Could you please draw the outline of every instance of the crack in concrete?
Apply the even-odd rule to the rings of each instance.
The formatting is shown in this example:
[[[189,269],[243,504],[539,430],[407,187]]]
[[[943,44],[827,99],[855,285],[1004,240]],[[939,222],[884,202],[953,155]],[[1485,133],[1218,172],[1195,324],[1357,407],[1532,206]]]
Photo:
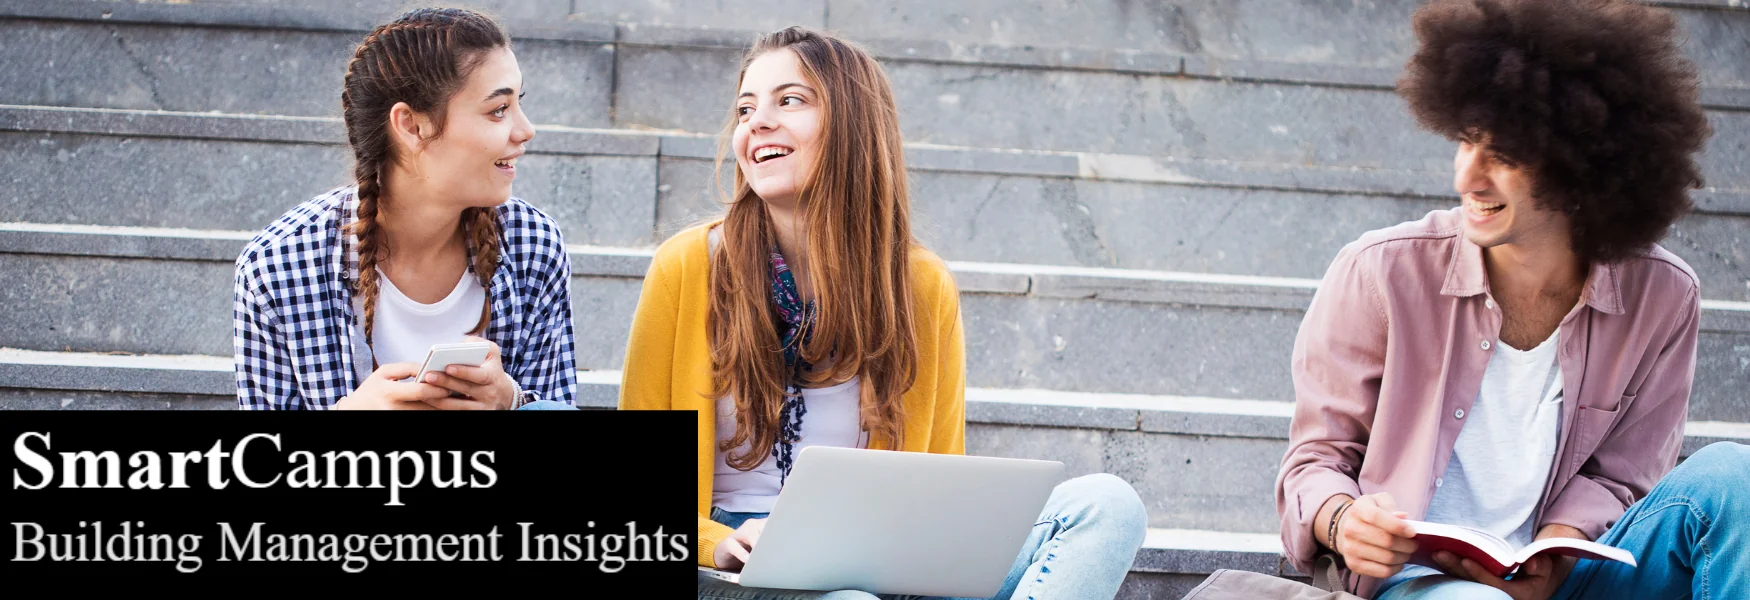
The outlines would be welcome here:
[[[1170,35],[1174,36],[1187,53],[1202,53],[1204,49],[1199,29],[1193,19],[1185,13],[1183,7],[1176,5],[1169,5],[1167,11],[1157,15],[1157,21],[1164,25],[1163,29]]]
[[[112,37],[138,70],[146,77],[154,107],[159,110],[165,110],[165,103],[160,93],[158,77],[150,70],[146,62],[133,51],[121,35],[119,29],[113,26],[109,28]]]
[[[1216,235],[1220,228],[1232,215],[1237,209],[1243,200],[1237,198],[1229,202],[1227,208],[1214,224],[1208,227],[1205,231],[1192,245],[1190,249],[1190,254],[1197,254],[1201,252],[1205,243],[1213,236]]]
[[[1179,100],[1171,90],[1166,90],[1162,95],[1162,100],[1166,103],[1168,108],[1167,115],[1174,130],[1180,134],[1182,140],[1188,147],[1201,149],[1208,143],[1208,138],[1198,127],[1197,123],[1189,116],[1190,112]]]
[[[1101,237],[1089,210],[1077,202],[1073,182],[1047,183],[1042,191],[1048,207],[1057,219],[1065,241],[1071,250],[1077,263],[1084,266],[1117,266],[1116,258]]]
[[[978,236],[978,225],[981,219],[982,214],[985,209],[994,198],[1004,182],[1008,178],[1005,176],[997,176],[989,191],[976,207],[969,224],[968,231],[969,231],[968,240],[975,240]]]
[[[981,81],[992,81],[996,80],[1004,74],[1000,72],[988,73],[984,73],[987,69],[983,67],[977,67],[975,74],[964,77],[952,77],[939,80],[945,84],[954,84],[969,83]]]
[[[1119,0],[1116,5],[1120,19],[1127,24],[1137,21],[1145,21],[1152,26],[1155,34],[1164,36],[1170,39],[1180,52],[1199,53],[1203,50],[1201,35],[1195,23],[1182,6],[1159,2],[1155,0]]]

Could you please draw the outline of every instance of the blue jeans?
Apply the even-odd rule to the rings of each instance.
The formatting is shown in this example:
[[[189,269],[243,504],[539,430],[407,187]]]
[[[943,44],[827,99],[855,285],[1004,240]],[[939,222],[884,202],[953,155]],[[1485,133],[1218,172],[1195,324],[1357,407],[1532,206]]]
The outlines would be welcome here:
[[[575,406],[552,400],[537,400],[516,409],[517,410],[578,410]]]
[[[1109,474],[1094,474],[1069,480],[1055,487],[995,599],[1035,599],[1064,598],[1109,600],[1115,596],[1146,534],[1147,518],[1143,504],[1134,489],[1124,480]],[[862,600],[892,597],[851,590],[822,592],[749,588],[699,575],[698,599],[775,600]],[[732,528],[739,527],[746,519],[766,517],[761,513],[730,513],[713,508],[711,519]]]
[[[1639,566],[1633,567],[1612,561],[1580,560],[1551,600],[1621,600],[1652,598],[1693,598],[1697,600],[1733,600],[1750,598],[1750,520],[1750,446],[1722,441],[1705,447],[1680,464],[1617,521],[1598,542],[1631,551]],[[1408,578],[1382,590],[1376,597],[1383,600],[1437,600],[1505,599],[1509,596],[1493,588],[1439,574]]]

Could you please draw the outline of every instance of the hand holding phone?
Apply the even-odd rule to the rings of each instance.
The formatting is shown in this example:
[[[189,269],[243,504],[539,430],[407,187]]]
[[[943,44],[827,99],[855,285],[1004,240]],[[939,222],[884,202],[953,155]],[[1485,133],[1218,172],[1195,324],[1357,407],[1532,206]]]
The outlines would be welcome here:
[[[482,341],[432,345],[418,374],[412,381],[425,381],[427,374],[434,372],[442,373],[450,366],[455,365],[471,367],[480,367],[486,363],[493,348],[493,344]]]
[[[437,408],[428,403],[446,398],[451,391],[442,387],[417,383],[414,377],[420,364],[409,362],[384,364],[372,373],[351,393],[341,398],[332,408],[340,410],[433,410]]]
[[[504,371],[497,344],[470,335],[468,344],[457,344],[444,346],[467,346],[468,350],[434,348],[433,355],[420,373],[419,382],[451,390],[450,397],[426,401],[431,405],[442,410],[487,410],[516,408],[518,395],[516,385]]]

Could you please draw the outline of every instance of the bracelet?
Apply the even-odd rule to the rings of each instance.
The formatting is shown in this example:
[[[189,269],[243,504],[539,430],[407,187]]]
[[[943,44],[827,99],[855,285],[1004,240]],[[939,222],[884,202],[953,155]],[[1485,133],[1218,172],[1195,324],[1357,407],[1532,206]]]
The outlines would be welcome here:
[[[1334,513],[1328,528],[1328,539],[1332,550],[1340,554],[1342,553],[1338,548],[1338,526],[1344,513],[1352,506],[1355,500],[1351,499],[1344,502]]]

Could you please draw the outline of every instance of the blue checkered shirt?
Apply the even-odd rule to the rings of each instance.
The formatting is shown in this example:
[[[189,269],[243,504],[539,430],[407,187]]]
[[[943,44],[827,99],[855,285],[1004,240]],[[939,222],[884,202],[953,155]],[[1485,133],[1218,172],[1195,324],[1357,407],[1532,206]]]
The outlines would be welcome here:
[[[353,307],[351,280],[357,275],[356,239],[342,230],[356,209],[355,187],[342,187],[301,204],[268,226],[247,245],[236,262],[234,301],[234,361],[239,407],[254,410],[327,409],[360,385],[354,362],[363,362],[368,373],[368,357],[354,355],[354,337],[362,330]],[[490,286],[491,322],[482,337],[499,344],[504,371],[536,398],[575,404],[576,386],[569,262],[560,230],[548,216],[519,199],[513,198],[496,209],[501,223],[501,260]]]

